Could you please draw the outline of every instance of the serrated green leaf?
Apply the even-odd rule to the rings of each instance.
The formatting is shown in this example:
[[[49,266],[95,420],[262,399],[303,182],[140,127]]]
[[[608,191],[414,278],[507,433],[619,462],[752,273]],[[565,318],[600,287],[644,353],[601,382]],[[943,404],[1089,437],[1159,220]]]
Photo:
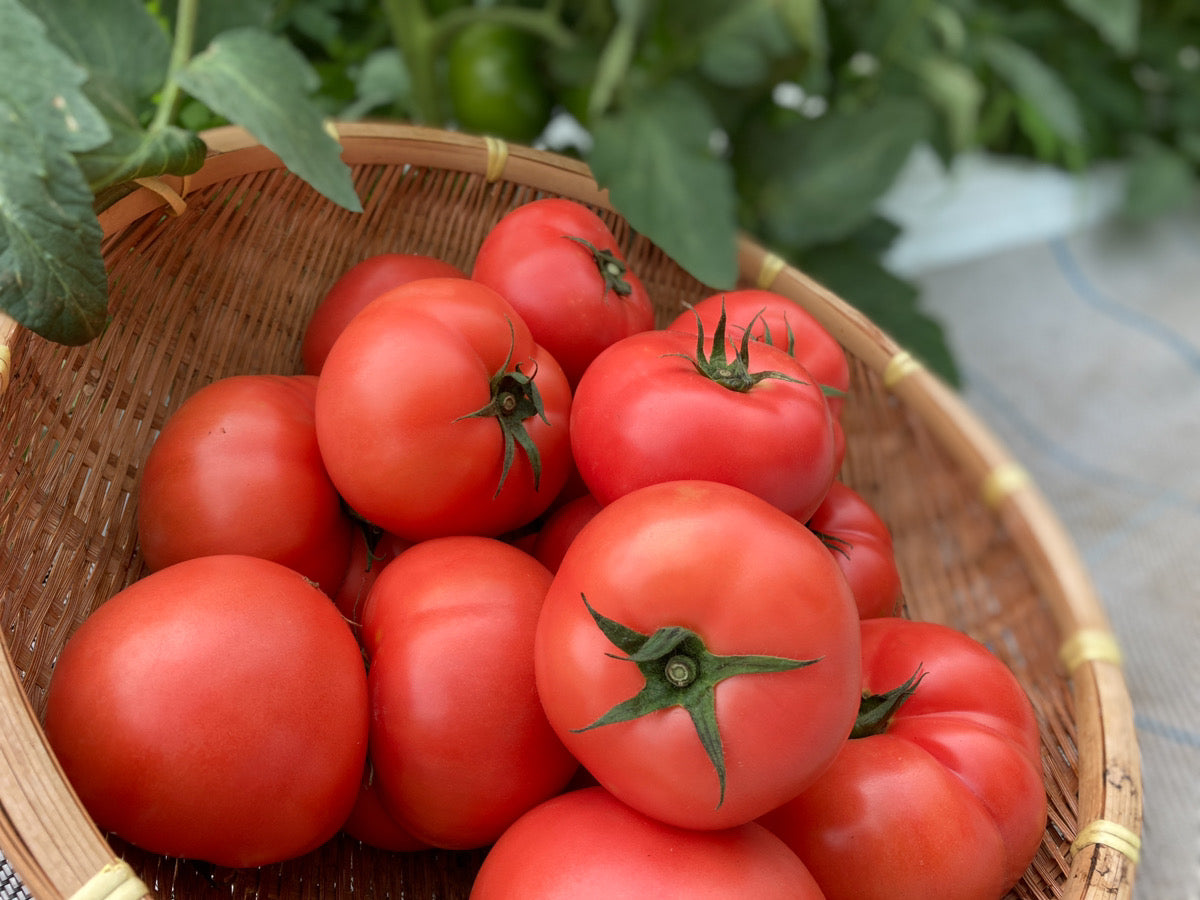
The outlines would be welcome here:
[[[301,54],[283,39],[256,28],[242,28],[222,33],[178,74],[180,87],[235,124],[242,125],[280,158],[289,169],[335,203],[354,211],[362,210],[348,167],[342,162],[340,145],[324,128],[322,115],[309,96],[318,84],[317,75]]]
[[[1074,144],[1084,143],[1085,135],[1082,112],[1074,95],[1056,72],[1024,47],[1010,40],[998,36],[985,40],[980,49],[988,64],[1008,85],[1017,96],[1037,110],[1043,120],[1060,140]]]
[[[46,25],[49,38],[89,73],[83,90],[106,120],[112,133],[109,141],[76,156],[93,192],[134,178],[165,174],[186,174],[196,171],[204,161],[206,149],[200,138],[176,127],[149,132],[141,125],[155,107],[152,99],[162,87],[169,61],[170,45],[166,34],[140,0],[24,0]]]
[[[593,127],[594,145],[587,159],[599,184],[608,189],[613,203],[635,229],[648,237],[694,277],[715,288],[732,288],[737,276],[737,237],[736,204],[731,167],[713,153],[710,141],[717,127],[712,112],[691,86],[676,81],[659,89],[642,93],[634,102],[600,118]]]
[[[23,326],[49,340],[70,345],[84,344],[99,335],[107,322],[107,278],[100,249],[102,230],[92,208],[93,195],[71,155],[55,137],[41,132],[0,99],[0,234],[0,307]]]
[[[914,99],[892,96],[866,108],[810,119],[797,115],[780,122],[757,122],[740,137],[736,150],[740,191],[749,228],[771,243],[794,249],[838,240],[854,232],[873,217],[880,197],[890,186],[918,142],[927,137],[932,129],[928,106]]]
[[[84,151],[103,144],[109,137],[109,127],[81,89],[88,74],[51,41],[41,20],[17,0],[0,0],[0,58],[3,62],[3,76],[0,80],[0,101],[29,128],[69,151]]]
[[[1140,0],[1065,0],[1065,5],[1081,18],[1093,26],[1109,45],[1122,54],[1131,54],[1137,47],[1140,16]]]

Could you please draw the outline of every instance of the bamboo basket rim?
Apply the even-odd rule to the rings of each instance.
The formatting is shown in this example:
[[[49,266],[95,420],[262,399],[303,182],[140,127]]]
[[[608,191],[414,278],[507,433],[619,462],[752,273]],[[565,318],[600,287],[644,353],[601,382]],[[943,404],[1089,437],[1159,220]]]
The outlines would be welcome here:
[[[1069,535],[1033,479],[956,392],[861,313],[748,236],[740,236],[737,260],[742,282],[785,293],[801,304],[851,353],[881,377],[884,387],[912,410],[977,487],[981,498],[1012,536],[1037,588],[1045,595],[1057,626],[1062,670],[1071,681],[1079,733],[1078,827],[1064,896],[1077,900],[1111,894],[1093,886],[1093,873],[1125,866],[1124,896],[1130,896],[1140,849],[1142,822],[1139,757],[1131,701],[1123,673],[1120,647],[1101,601]],[[120,859],[82,808],[49,749],[5,641],[6,672],[0,673],[0,726],[6,735],[0,767],[0,849],[34,897],[92,898],[153,896]],[[511,144],[498,140],[403,123],[337,123],[344,159],[349,165],[374,164],[425,166],[465,172],[563,194],[612,211],[607,192],[597,185],[585,163],[550,152]],[[147,215],[182,211],[191,192],[241,175],[284,167],[282,161],[242,128],[231,126],[203,133],[211,153],[202,168],[191,176],[147,179],[99,215],[106,238]],[[11,346],[21,326],[0,313],[0,397],[6,391],[14,364]]]

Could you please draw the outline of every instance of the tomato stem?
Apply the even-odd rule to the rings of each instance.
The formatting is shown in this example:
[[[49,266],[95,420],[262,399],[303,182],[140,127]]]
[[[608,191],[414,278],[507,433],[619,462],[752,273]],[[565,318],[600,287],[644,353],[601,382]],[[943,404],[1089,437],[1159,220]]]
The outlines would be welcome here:
[[[579,732],[635,719],[668,708],[681,707],[688,712],[701,743],[718,776],[719,790],[718,809],[724,801],[727,774],[723,746],[716,715],[715,688],[721,681],[738,675],[779,673],[807,667],[820,659],[798,660],[766,655],[719,655],[711,653],[698,633],[682,626],[662,626],[648,636],[602,615],[591,606],[586,596],[581,594],[583,603],[605,637],[626,655],[609,654],[614,658],[634,662],[646,680],[639,693],[613,707],[592,723],[574,731]]]
[[[622,297],[630,295],[632,291],[632,287],[627,279],[628,265],[610,250],[598,248],[589,241],[576,235],[564,234],[563,237],[574,241],[585,247],[591,254],[598,271],[604,282],[604,299],[610,291]]]
[[[749,352],[753,319],[743,332],[742,340],[733,358],[729,358],[726,351],[727,335],[727,317],[723,302],[721,312],[713,337],[710,350],[706,350],[703,323],[697,312],[697,348],[694,358],[683,354],[675,354],[689,360],[699,374],[724,387],[745,394],[765,379],[777,379],[800,384],[804,383],[799,379],[781,372],[772,370],[751,373],[749,366]]]
[[[877,735],[885,732],[893,716],[906,701],[911,697],[926,674],[919,665],[913,675],[901,685],[881,694],[863,693],[859,714],[849,738],[859,738]]]

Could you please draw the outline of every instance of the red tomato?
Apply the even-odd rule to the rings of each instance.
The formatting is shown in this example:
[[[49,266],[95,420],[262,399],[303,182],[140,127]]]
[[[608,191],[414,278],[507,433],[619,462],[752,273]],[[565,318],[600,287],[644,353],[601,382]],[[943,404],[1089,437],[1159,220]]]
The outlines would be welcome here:
[[[386,532],[380,532],[368,526],[356,527],[347,571],[340,588],[333,597],[335,604],[351,624],[361,624],[362,612],[371,586],[384,566],[411,543]]]
[[[354,804],[363,773],[368,735],[367,679],[359,646],[329,598],[298,574],[273,562],[246,556],[210,556],[182,562],[134,582],[97,609],[70,638],[56,663],[47,696],[44,731],[72,786],[98,825],[155,854],[204,860],[221,866],[248,867],[283,861],[314,849],[338,832]]]
[[[628,267],[615,238],[601,218],[588,207],[566,198],[546,198],[523,204],[504,216],[487,234],[478,251],[471,277],[503,294],[526,321],[536,341],[547,349],[562,367],[573,387],[586,367],[602,349],[628,335],[655,327],[654,309],[642,283]]]
[[[556,571],[568,547],[580,530],[601,509],[601,504],[589,493],[570,500],[556,508],[546,519],[537,533],[530,553],[552,571]]]
[[[574,396],[570,426],[575,463],[585,484],[600,503],[608,503],[636,488],[663,481],[696,479],[716,481],[748,490],[803,521],[817,508],[836,475],[838,446],[834,420],[822,392],[809,373],[782,350],[758,341],[745,341],[738,347],[714,333],[711,351],[694,335],[658,330],[627,337],[599,355],[579,383]]]
[[[315,436],[314,409],[317,381],[314,376],[244,375],[222,378],[190,395],[164,425],[142,469],[138,496],[137,525],[141,551],[149,569],[154,571],[189,558],[217,554],[246,554],[276,561],[300,572],[331,594],[337,591],[345,575],[352,541],[352,524],[325,469]]]
[[[724,311],[730,336],[737,341],[748,328],[752,337],[783,349],[796,358],[821,386],[832,390],[826,398],[835,417],[840,416],[845,394],[849,389],[849,366],[845,353],[836,340],[813,316],[791,299],[768,290],[747,288],[719,293],[706,298],[681,313],[666,327],[670,330],[696,334],[698,318],[707,334],[714,332]]]
[[[878,514],[862,496],[841,482],[834,482],[822,503],[807,522],[809,528],[822,539],[845,574],[855,598],[861,619],[893,615],[900,610],[903,590],[894,552],[891,532]]]
[[[425,255],[397,253],[384,253],[369,257],[354,265],[338,278],[310,317],[301,346],[302,360],[305,372],[316,375],[320,373],[329,350],[348,322],[372,300],[388,290],[411,281],[433,277],[466,277],[465,273],[445,261]]]
[[[568,430],[570,390],[559,366],[532,338],[522,320],[497,292],[470,280],[445,278],[415,281],[381,295],[352,320],[329,353],[319,381],[316,402],[316,430],[322,456],[334,484],[354,511],[378,527],[411,541],[451,534],[500,535],[532,520],[545,510],[565,483],[571,464]]]
[[[565,744],[606,789],[641,812],[685,828],[723,828],[749,821],[799,792],[829,764],[849,733],[859,702],[859,621],[846,581],[826,548],[799,522],[743,490],[712,482],[671,482],[636,490],[603,508],[581,530],[565,554],[543,606],[534,650],[538,688],[549,720]]]
[[[379,795],[378,784],[374,777],[373,766],[368,759],[361,787],[354,806],[342,829],[349,836],[367,845],[392,852],[412,852],[429,848],[428,844],[415,838],[409,831],[395,821],[387,811]]]
[[[382,571],[370,592],[364,618],[364,644],[370,648],[371,754],[382,804],[396,822],[419,839],[439,848],[464,849],[491,844],[520,814],[563,789],[578,766],[547,723],[534,684],[532,648],[539,611],[551,578],[546,568],[524,552],[493,538],[462,536],[428,540],[403,552]]]
[[[525,814],[490,848],[474,883],[469,900],[511,900],[516,897],[543,900],[642,900],[654,897],[699,900],[727,900],[747,897],[756,900],[823,900],[820,891],[799,859],[780,841],[755,822],[720,831],[696,831],[668,825],[630,809],[601,788],[590,787],[559,795]]]
[[[1037,722],[1030,701],[1009,669],[982,644],[949,626],[882,617],[862,622],[864,714],[874,711],[878,721],[861,736],[850,739],[829,768],[809,789],[760,820],[799,853],[830,900],[916,900],[935,896],[947,900],[995,900],[1016,883],[1037,852],[1045,827],[1047,807]],[[878,704],[891,691],[898,708]],[[896,691],[907,684],[912,694]]]

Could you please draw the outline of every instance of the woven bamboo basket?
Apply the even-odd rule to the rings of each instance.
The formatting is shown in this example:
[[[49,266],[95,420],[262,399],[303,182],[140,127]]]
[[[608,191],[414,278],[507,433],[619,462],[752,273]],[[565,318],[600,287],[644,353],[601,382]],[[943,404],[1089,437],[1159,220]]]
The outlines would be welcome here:
[[[219,377],[242,372],[299,371],[303,325],[325,290],[349,265],[370,254],[396,250],[437,255],[467,270],[487,229],[512,207],[545,194],[569,197],[594,206],[612,226],[666,322],[684,303],[710,293],[616,215],[582,163],[484,138],[398,125],[346,125],[339,130],[366,212],[357,215],[336,207],[284,169],[278,158],[236,128],[206,134],[212,153],[200,173],[149,183],[103,212],[104,251],[110,275],[112,325],[94,344],[74,350],[46,343],[7,320],[0,322],[0,424],[4,439],[0,532],[4,540],[2,618],[6,671],[0,674],[0,848],[35,898],[166,897],[343,897],[466,898],[482,852],[391,855],[340,836],[304,858],[261,869],[233,871],[146,854],[95,828],[46,747],[39,723],[51,669],[67,637],[99,603],[144,573],[135,539],[134,512],[139,465],[168,415],[193,391]],[[848,446],[842,477],[871,501],[892,529],[910,616],[953,624],[985,642],[1012,668],[1032,698],[1040,720],[1049,815],[1041,849],[1011,898],[1131,897],[1141,834],[1140,768],[1131,705],[1109,621],[1069,538],[1027,473],[953,392],[856,310],[747,238],[739,247],[741,282],[786,294],[811,312],[840,340],[852,362],[852,385],[843,416]]]

